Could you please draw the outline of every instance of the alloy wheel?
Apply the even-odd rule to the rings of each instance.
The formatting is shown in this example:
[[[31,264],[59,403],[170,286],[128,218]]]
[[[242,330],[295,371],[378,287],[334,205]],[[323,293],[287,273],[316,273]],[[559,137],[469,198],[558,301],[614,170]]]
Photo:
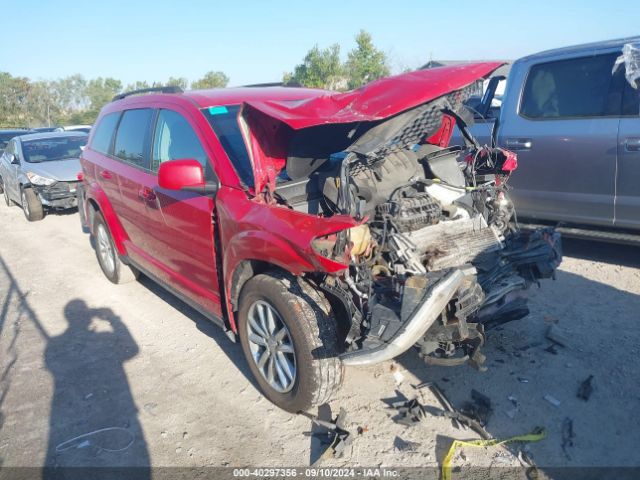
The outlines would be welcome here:
[[[249,307],[247,324],[248,334],[248,341],[253,360],[263,378],[268,382],[271,388],[281,393],[286,393],[293,388],[296,378],[296,364],[294,347],[288,330],[276,309],[270,304],[263,300],[258,300]]]
[[[105,227],[101,223],[97,227],[96,238],[97,236],[97,247],[101,262],[110,275],[115,271],[115,262],[114,253],[110,239]]]

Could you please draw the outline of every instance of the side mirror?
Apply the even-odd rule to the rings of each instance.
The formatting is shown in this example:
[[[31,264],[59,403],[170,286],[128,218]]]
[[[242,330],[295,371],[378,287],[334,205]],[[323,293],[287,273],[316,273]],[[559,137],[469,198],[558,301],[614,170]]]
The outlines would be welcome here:
[[[8,158],[11,164],[18,165],[19,165],[19,159],[13,154],[8,154]]]
[[[191,191],[204,194],[216,193],[217,189],[217,184],[206,183],[203,166],[196,160],[192,159],[182,159],[178,160],[173,160],[161,163],[158,172],[158,183],[160,188],[171,190]]]

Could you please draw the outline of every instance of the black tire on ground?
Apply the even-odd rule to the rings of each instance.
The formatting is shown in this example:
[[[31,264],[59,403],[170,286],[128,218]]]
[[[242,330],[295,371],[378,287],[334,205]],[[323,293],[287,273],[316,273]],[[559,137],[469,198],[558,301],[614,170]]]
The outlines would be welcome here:
[[[341,385],[343,376],[343,365],[337,357],[340,352],[336,322],[331,313],[330,306],[324,295],[307,282],[284,272],[272,271],[252,277],[244,286],[240,296],[240,305],[238,315],[238,326],[241,345],[248,364],[264,395],[277,406],[287,411],[296,413],[327,402]],[[255,302],[266,302],[275,310],[286,327],[293,347],[295,362],[295,377],[288,391],[281,392],[271,386],[267,379],[259,369],[249,344],[249,313]]]
[[[123,263],[119,256],[108,227],[101,213],[96,211],[94,218],[93,233],[95,240],[95,251],[98,262],[105,276],[114,284],[124,284],[136,280],[138,276],[137,270]]]
[[[40,200],[34,190],[29,187],[24,187],[21,192],[21,202],[24,214],[28,221],[32,222],[42,220],[44,217],[44,208]]]
[[[4,200],[7,206],[9,207],[13,205],[13,203],[10,199],[5,185],[4,184],[4,179],[2,182],[2,187]]]

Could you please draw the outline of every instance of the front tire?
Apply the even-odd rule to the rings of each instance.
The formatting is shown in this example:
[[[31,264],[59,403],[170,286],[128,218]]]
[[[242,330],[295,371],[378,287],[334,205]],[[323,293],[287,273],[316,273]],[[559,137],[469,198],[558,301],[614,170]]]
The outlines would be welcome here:
[[[316,289],[302,279],[280,272],[269,272],[254,277],[247,282],[241,292],[238,316],[238,326],[241,345],[249,366],[263,393],[273,404],[289,412],[296,413],[327,402],[342,384],[343,368],[338,358],[339,346],[336,322],[331,315],[329,303]]]
[[[100,212],[95,212],[93,233],[95,237],[95,249],[98,262],[105,276],[114,284],[124,284],[136,280],[138,275],[137,271],[122,262],[118,254],[110,232],[102,215]]]
[[[35,192],[32,188],[26,187],[22,189],[21,196],[21,202],[23,211],[27,220],[31,222],[42,220],[44,217],[44,208],[40,200]]]
[[[4,201],[8,207],[12,206],[13,203],[9,197],[8,191],[4,179],[3,180],[3,187],[2,185]]]

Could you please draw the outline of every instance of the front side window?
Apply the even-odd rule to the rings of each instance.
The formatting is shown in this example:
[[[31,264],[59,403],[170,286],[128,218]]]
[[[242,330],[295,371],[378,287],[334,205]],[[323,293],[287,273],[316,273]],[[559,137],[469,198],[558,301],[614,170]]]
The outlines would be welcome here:
[[[77,158],[80,156],[82,146],[86,145],[87,139],[86,133],[76,136],[52,137],[34,140],[22,141],[22,151],[25,162],[32,163],[39,163],[51,161],[65,160]]]
[[[155,128],[151,166],[151,171],[156,172],[162,162],[180,159],[194,159],[201,163],[204,168],[207,168],[207,156],[197,136],[188,122],[182,115],[174,111],[162,109],[159,112]]]
[[[241,106],[236,105],[232,106],[217,106],[204,109],[202,111],[215,133],[232,164],[240,180],[244,186],[253,187],[254,183],[253,167],[238,123],[238,114]]]
[[[96,151],[104,154],[108,154],[116,127],[120,116],[120,112],[115,112],[106,115],[102,118],[97,127],[91,142],[90,148]]]
[[[520,113],[527,118],[542,119],[586,117],[598,117],[620,114],[620,93],[612,89],[612,70],[618,53],[556,61],[535,65],[530,69],[524,89]]]
[[[153,114],[153,109],[134,109],[124,111],[117,130],[114,146],[114,155],[128,163],[141,168],[147,168],[148,155],[146,153],[148,150],[150,125]]]
[[[15,154],[15,142],[8,139],[4,145],[1,145],[2,142],[0,142],[0,149],[4,149],[4,152],[8,154]]]

